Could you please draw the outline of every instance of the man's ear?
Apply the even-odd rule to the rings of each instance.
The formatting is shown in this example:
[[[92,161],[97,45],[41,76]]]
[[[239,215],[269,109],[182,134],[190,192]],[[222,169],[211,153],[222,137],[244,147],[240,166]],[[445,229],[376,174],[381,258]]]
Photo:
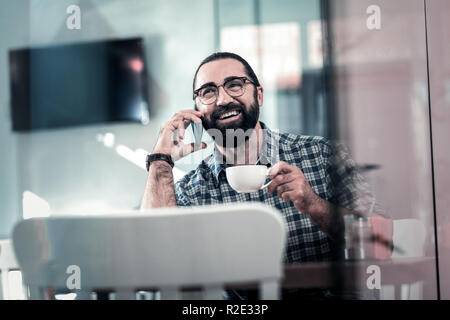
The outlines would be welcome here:
[[[259,86],[255,89],[257,89],[257,98],[259,107],[262,107],[263,103],[263,87],[261,86]]]

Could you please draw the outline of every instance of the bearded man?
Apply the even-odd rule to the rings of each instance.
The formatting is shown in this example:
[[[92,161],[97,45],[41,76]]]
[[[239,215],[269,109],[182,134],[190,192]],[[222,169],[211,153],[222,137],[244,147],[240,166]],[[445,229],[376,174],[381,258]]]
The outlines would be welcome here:
[[[342,214],[354,212],[368,212],[373,199],[357,170],[355,164],[346,154],[335,148],[323,137],[276,133],[259,120],[259,111],[263,104],[263,89],[250,65],[241,57],[233,53],[219,52],[208,56],[198,67],[193,80],[193,95],[196,106],[195,110],[181,110],[162,126],[157,142],[147,162],[149,174],[140,209],[165,207],[211,205],[251,201],[261,202],[278,209],[287,225],[287,239],[284,263],[298,263],[310,261],[325,261],[331,259],[331,244],[334,236],[332,215],[337,207]],[[183,143],[187,124],[192,123],[201,124],[214,139],[214,152],[175,184],[172,172],[173,162],[186,155],[206,147],[205,143],[199,145]],[[225,169],[230,165],[261,164],[270,166],[269,177],[272,181],[266,189],[244,194],[240,194],[231,188],[226,178]],[[240,131],[243,135],[235,134]]]

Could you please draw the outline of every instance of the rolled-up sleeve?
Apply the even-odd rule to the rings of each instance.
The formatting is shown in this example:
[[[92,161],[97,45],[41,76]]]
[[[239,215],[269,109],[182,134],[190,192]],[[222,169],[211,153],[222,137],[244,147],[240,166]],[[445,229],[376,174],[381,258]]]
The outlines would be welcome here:
[[[193,204],[192,203],[189,199],[186,193],[185,185],[182,179],[175,184],[175,192],[176,202],[178,207],[190,206]]]
[[[322,144],[322,151],[323,155],[326,159],[327,167],[327,171],[330,176],[332,185],[332,195],[330,202],[350,210],[357,211],[366,215],[377,214],[386,215],[381,206],[377,203],[376,199],[371,190],[370,186],[360,171],[356,163],[350,156],[348,149],[341,144],[334,144],[327,142]]]

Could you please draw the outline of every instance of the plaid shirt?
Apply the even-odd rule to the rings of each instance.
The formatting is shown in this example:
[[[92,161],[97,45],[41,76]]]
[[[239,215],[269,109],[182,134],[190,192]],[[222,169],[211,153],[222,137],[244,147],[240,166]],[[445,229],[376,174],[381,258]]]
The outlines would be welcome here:
[[[215,149],[214,153],[203,160],[197,168],[187,174],[175,184],[175,193],[178,206],[195,206],[254,201],[264,203],[277,209],[283,217],[288,232],[284,262],[289,263],[312,261],[325,261],[331,258],[329,237],[319,229],[307,214],[298,211],[292,202],[285,202],[277,196],[276,192],[271,195],[267,194],[267,188],[251,193],[239,194],[228,184],[225,173],[226,164],[218,160],[223,156]],[[315,193],[322,198],[347,209],[354,210],[367,211],[373,200],[367,186],[357,171],[355,164],[342,149],[333,148],[330,142],[321,137],[290,134],[282,134],[268,129],[261,123],[264,130],[264,139],[260,155],[257,164],[273,165],[280,161],[284,161],[300,168]],[[331,183],[331,175],[335,175],[337,186],[333,187]]]

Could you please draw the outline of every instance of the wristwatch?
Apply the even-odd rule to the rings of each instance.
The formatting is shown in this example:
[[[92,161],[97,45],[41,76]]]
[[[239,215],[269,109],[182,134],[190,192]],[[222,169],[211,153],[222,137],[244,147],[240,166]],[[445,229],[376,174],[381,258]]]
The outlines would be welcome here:
[[[157,153],[153,154],[148,154],[146,158],[146,168],[148,172],[151,162],[155,161],[160,160],[168,162],[171,166],[172,168],[174,167],[174,163],[172,157],[169,155],[160,153]]]

